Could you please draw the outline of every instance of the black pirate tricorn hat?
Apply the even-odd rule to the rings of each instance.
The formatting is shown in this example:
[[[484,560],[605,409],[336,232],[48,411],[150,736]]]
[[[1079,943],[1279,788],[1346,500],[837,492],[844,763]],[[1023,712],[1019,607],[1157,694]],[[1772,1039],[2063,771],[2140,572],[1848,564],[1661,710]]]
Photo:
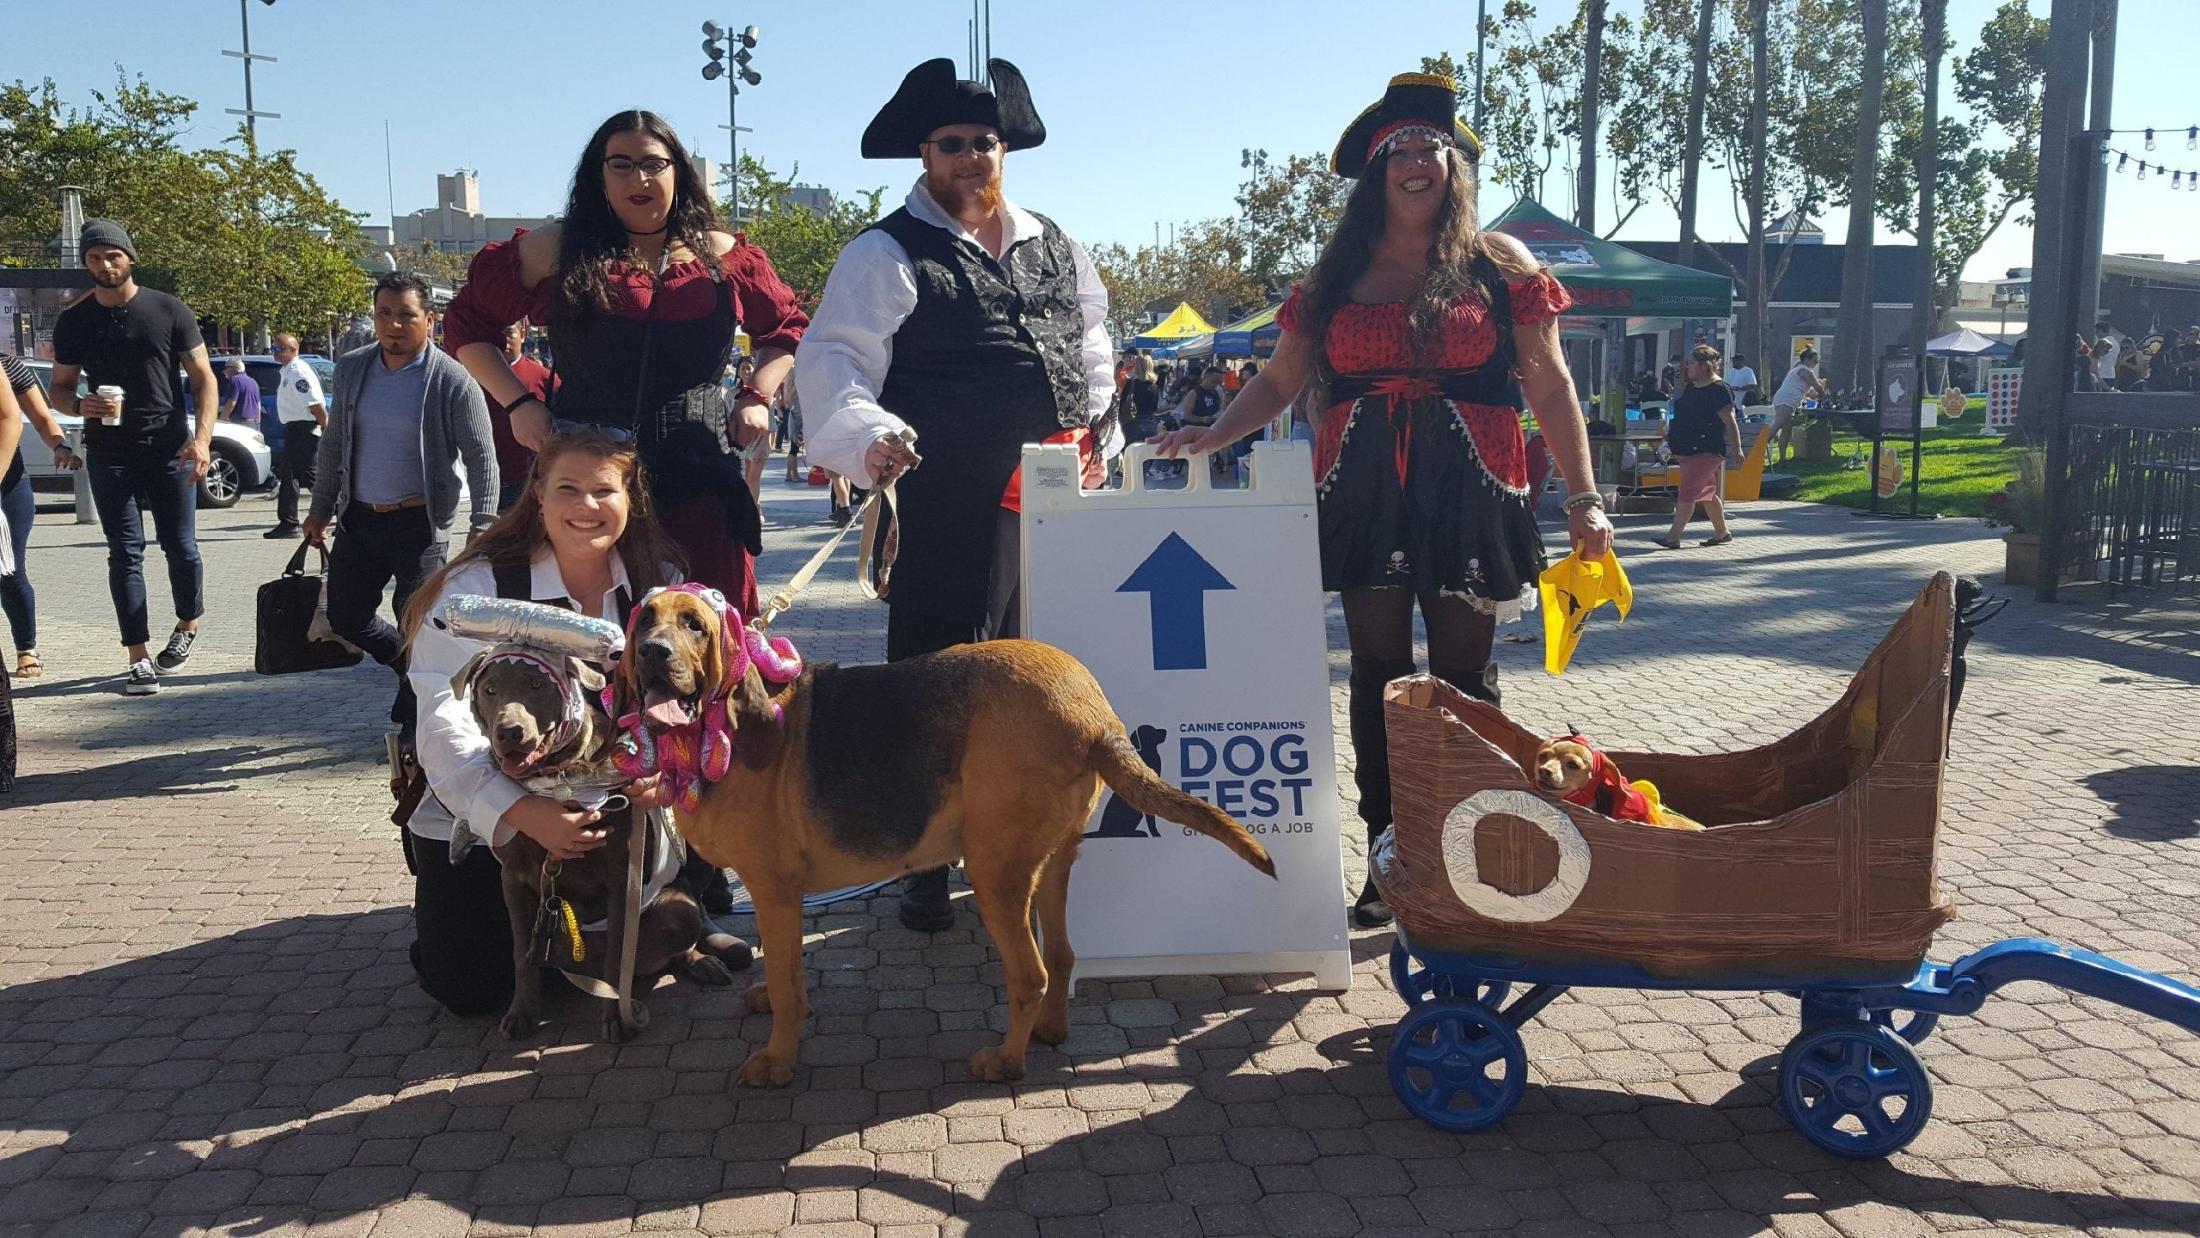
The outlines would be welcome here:
[[[993,127],[1009,150],[1026,150],[1043,144],[1046,135],[1022,73],[1007,60],[987,60],[992,86],[958,78],[954,61],[943,57],[924,62],[908,73],[894,95],[868,125],[861,139],[861,156],[868,159],[918,158],[920,145],[936,130],[946,125],[977,124]]]
[[[1474,131],[1456,117],[1455,83],[1446,75],[1409,72],[1392,78],[1382,98],[1361,112],[1345,130],[1332,155],[1332,170],[1343,177],[1357,178],[1365,168],[1376,148],[1403,127],[1422,127],[1451,135],[1453,143],[1467,154],[1470,160],[1479,160],[1482,145]]]

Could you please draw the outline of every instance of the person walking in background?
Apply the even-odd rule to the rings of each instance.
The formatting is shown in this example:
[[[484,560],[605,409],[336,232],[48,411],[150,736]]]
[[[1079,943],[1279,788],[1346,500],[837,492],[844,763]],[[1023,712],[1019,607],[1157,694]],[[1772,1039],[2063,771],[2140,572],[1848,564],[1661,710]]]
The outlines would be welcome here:
[[[262,411],[260,387],[247,371],[243,357],[232,356],[224,360],[225,380],[219,415],[221,419],[259,427]]]
[[[1679,466],[1680,478],[1673,524],[1665,536],[1652,541],[1667,550],[1682,549],[1681,538],[1697,507],[1702,505],[1712,525],[1714,536],[1701,544],[1707,547],[1729,544],[1733,538],[1726,525],[1722,498],[1721,469],[1741,464],[1740,432],[1732,389],[1720,377],[1720,353],[1712,346],[1702,344],[1693,349],[1687,367],[1688,383],[1675,398],[1666,441]]]
[[[309,495],[313,489],[321,432],[329,419],[318,374],[300,358],[298,337],[286,333],[275,336],[272,354],[280,367],[277,383],[277,417],[281,430],[281,454],[278,466],[277,524],[263,536],[274,541],[299,536],[299,498],[301,491]]]
[[[534,448],[554,429],[551,407],[528,391],[498,346],[508,325],[525,317],[552,328],[558,388],[550,398],[562,420],[610,426],[632,435],[645,462],[645,477],[663,525],[687,557],[690,578],[717,589],[746,614],[756,613],[753,555],[760,551],[760,514],[737,451],[768,432],[768,402],[788,371],[808,319],[761,249],[720,225],[702,180],[673,128],[655,113],[635,110],[613,114],[590,136],[575,166],[566,210],[558,221],[485,246],[472,260],[467,281],[446,312],[445,345],[509,412],[519,444]],[[748,332],[757,360],[754,385],[738,390],[731,426],[719,382],[738,327]]]
[[[1793,427],[1799,410],[1807,399],[1824,399],[1829,393],[1814,369],[1819,357],[1815,350],[1806,348],[1797,358],[1773,397],[1775,410],[1773,428],[1774,442],[1778,449],[1777,461],[1785,462],[1791,454]]]
[[[6,515],[15,573],[0,578],[0,610],[4,610],[16,651],[14,677],[27,679],[42,676],[44,669],[37,648],[36,600],[27,565],[28,542],[36,511],[34,490],[19,443],[34,434],[48,446],[56,467],[69,473],[83,469],[83,462],[69,447],[65,433],[45,398],[34,371],[18,357],[0,355],[0,372],[4,372],[4,385],[26,422],[0,483],[0,511]]]
[[[160,672],[178,670],[190,657],[204,609],[203,570],[195,533],[197,486],[209,466],[218,388],[193,312],[177,298],[135,283],[136,249],[123,225],[107,219],[87,220],[79,237],[80,258],[95,282],[91,294],[64,310],[55,322],[51,399],[61,414],[82,416],[93,497],[108,546],[109,587],[128,657],[124,694],[149,695],[160,691]],[[156,659],[148,653],[149,617],[143,570],[145,516],[150,513],[166,564],[177,623]],[[176,380],[179,368],[189,381],[196,426],[186,416]],[[77,396],[80,377],[91,387],[91,395]]]
[[[484,390],[484,396],[489,408],[500,482],[499,511],[507,511],[527,485],[534,453],[519,442],[513,433],[509,407],[499,403]],[[526,353],[529,321],[524,318],[504,329],[502,352],[512,372],[526,388],[526,398],[541,401],[550,400],[555,384],[552,370]]]
[[[989,85],[958,79],[953,61],[939,57],[913,69],[862,135],[864,158],[921,159],[923,171],[901,207],[850,242],[836,262],[796,369],[805,411],[819,420],[808,445],[811,460],[868,487],[899,481],[899,558],[889,592],[888,661],[899,661],[965,643],[1020,634],[1020,490],[1013,484],[1027,443],[1077,443],[1085,458],[1085,485],[1100,485],[1111,445],[1093,441],[1114,397],[1114,351],[1105,326],[1107,293],[1083,247],[1050,221],[1007,200],[1001,186],[1007,154],[1037,148],[1047,137],[1022,74],[1007,60],[990,60]],[[900,919],[912,931],[940,931],[954,923],[943,867],[905,880]],[[897,435],[904,427],[915,429],[930,465],[903,474],[919,457]]]
[[[1748,366],[1744,356],[1736,354],[1726,372],[1726,383],[1733,392],[1737,408],[1750,406],[1754,401],[1758,379],[1754,369]]]
[[[1265,425],[1317,378],[1330,403],[1321,420],[1314,463],[1322,589],[1340,594],[1351,653],[1348,711],[1359,803],[1371,853],[1393,817],[1383,691],[1388,682],[1415,671],[1415,607],[1426,633],[1430,672],[1465,694],[1498,704],[1500,696],[1493,652],[1497,625],[1531,606],[1546,556],[1535,519],[1521,423],[1524,397],[1567,484],[1568,539],[1586,559],[1601,558],[1612,545],[1575,390],[1562,353],[1557,319],[1573,302],[1556,277],[1515,238],[1477,228],[1478,137],[1458,118],[1452,78],[1417,72],[1400,76],[1347,127],[1332,153],[1331,170],[1354,181],[1340,220],[1307,279],[1279,308],[1280,339],[1272,359],[1211,427],[1188,426],[1156,442],[1163,455],[1219,451]],[[1393,920],[1371,877],[1354,902],[1354,922],[1372,928]]]
[[[432,345],[432,290],[424,278],[410,273],[389,273],[377,280],[373,297],[376,343],[347,353],[337,361],[333,415],[321,444],[305,538],[320,545],[333,525],[338,535],[330,560],[326,595],[328,622],[334,632],[398,674],[398,689],[390,714],[404,746],[410,747],[415,710],[398,627],[377,615],[384,589],[394,584],[393,612],[401,615],[412,592],[447,560],[451,532],[458,521],[462,470],[468,499],[467,530],[476,532],[494,522],[499,488],[493,437],[483,390],[456,361]]]
[[[1139,353],[1133,360],[1131,372],[1122,389],[1122,420],[1127,427],[1130,441],[1143,442],[1161,432],[1159,413],[1160,397],[1154,364],[1149,357]]]
[[[1682,357],[1678,354],[1674,354],[1660,372],[1658,386],[1660,394],[1669,399],[1677,393],[1682,382]]]

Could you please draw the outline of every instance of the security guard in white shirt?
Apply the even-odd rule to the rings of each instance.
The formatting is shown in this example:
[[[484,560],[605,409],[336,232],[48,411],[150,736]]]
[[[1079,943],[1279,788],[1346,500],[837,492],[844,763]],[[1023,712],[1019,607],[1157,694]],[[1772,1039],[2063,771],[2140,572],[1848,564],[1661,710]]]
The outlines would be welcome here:
[[[263,536],[275,540],[299,537],[300,526],[298,511],[300,491],[310,494],[315,481],[315,463],[322,429],[328,422],[328,414],[318,374],[300,358],[298,338],[288,333],[276,336],[272,354],[282,367],[277,382],[277,411],[281,429],[277,525]]]

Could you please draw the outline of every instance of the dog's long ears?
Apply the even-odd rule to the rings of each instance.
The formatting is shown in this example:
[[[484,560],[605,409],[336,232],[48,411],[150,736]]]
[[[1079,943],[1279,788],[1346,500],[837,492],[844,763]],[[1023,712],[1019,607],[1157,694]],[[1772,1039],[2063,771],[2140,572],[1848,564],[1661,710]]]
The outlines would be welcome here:
[[[488,656],[491,650],[488,646],[475,653],[455,672],[450,681],[452,696],[466,696],[470,682],[481,664]]]
[[[771,691],[755,667],[751,666],[729,698],[729,713],[735,733],[735,752],[742,765],[751,770],[765,769],[778,759],[785,741],[785,724],[773,701]]]

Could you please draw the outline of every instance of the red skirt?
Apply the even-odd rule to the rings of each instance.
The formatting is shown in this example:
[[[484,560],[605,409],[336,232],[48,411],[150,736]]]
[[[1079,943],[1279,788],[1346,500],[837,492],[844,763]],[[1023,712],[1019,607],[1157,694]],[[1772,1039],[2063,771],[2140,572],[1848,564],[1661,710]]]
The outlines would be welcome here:
[[[747,618],[754,618],[759,608],[752,555],[729,534],[724,506],[716,497],[705,495],[692,499],[659,517],[666,535],[680,548],[686,559],[686,578],[716,588]]]
[[[1680,482],[1676,501],[1686,505],[1720,498],[1720,471],[1724,463],[1724,456],[1713,453],[1679,456]]]

